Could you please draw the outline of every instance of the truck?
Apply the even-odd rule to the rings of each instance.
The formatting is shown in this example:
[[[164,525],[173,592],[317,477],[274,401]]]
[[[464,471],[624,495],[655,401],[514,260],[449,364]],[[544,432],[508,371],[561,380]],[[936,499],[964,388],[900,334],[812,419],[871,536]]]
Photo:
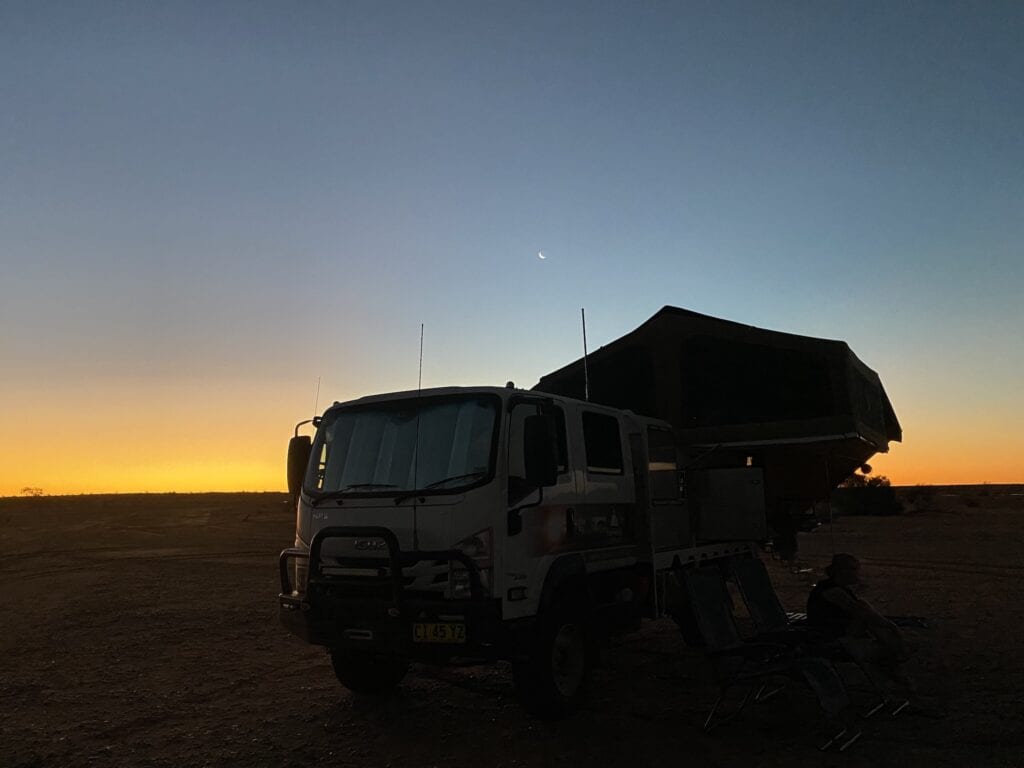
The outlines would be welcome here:
[[[399,683],[411,662],[443,663],[464,659],[510,662],[517,693],[527,710],[541,717],[562,717],[578,705],[586,676],[610,637],[638,629],[642,619],[664,615],[672,571],[696,563],[754,554],[754,544],[766,534],[761,469],[746,466],[713,471],[703,479],[703,514],[694,515],[681,489],[677,447],[668,422],[590,402],[510,387],[456,387],[376,395],[333,405],[314,421],[315,437],[296,434],[289,445],[289,486],[297,503],[295,544],[280,554],[280,611],[284,624],[301,639],[326,647],[339,682],[355,692],[383,692]]]
[[[666,306],[638,328],[585,357],[543,376],[534,387],[455,387],[380,394],[335,404],[313,420],[314,436],[295,434],[288,447],[288,484],[296,507],[295,545],[280,553],[280,614],[289,631],[328,650],[338,681],[355,692],[381,692],[399,684],[411,661],[438,663],[467,660],[510,662],[517,693],[528,711],[547,718],[565,715],[578,705],[587,675],[612,635],[637,630],[642,620],[671,615],[690,637],[693,626],[677,586],[680,569],[758,555],[758,547],[770,542],[783,558],[793,558],[802,517],[854,470],[903,434],[879,377],[843,343],[757,328]]]

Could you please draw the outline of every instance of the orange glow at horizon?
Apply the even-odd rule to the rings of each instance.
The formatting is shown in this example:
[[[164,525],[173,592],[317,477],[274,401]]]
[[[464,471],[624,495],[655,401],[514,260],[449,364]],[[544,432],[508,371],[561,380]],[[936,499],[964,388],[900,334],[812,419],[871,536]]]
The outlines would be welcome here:
[[[1024,484],[1024,413],[1011,398],[995,395],[986,400],[968,401],[941,391],[921,392],[907,387],[897,379],[893,399],[904,430],[904,443],[891,443],[888,453],[876,455],[870,462],[875,474],[886,475],[894,485],[935,485]],[[901,401],[908,403],[901,408]]]
[[[183,386],[180,382],[159,387],[149,386],[132,391],[110,387],[79,391],[75,397],[58,404],[44,402],[34,393],[19,392],[21,407],[0,413],[5,432],[0,436],[0,496],[19,495],[23,487],[37,487],[48,495],[95,493],[235,491],[275,491],[284,490],[286,445],[295,423],[302,418],[289,404],[305,398],[306,392],[292,393],[285,387],[196,382]]]
[[[890,447],[890,453],[877,455],[869,461],[874,474],[887,476],[893,485],[903,486],[916,485],[969,485],[992,484],[1024,484],[1024,472],[1020,467],[1020,448],[1016,448],[1016,453],[1008,455],[993,446],[988,454],[975,450],[971,456],[966,456],[947,447],[940,446],[918,451],[898,444]]]
[[[0,412],[5,429],[0,438],[0,496],[18,496],[23,487],[38,487],[48,495],[93,493],[241,491],[282,491],[285,487],[285,453],[294,423],[303,417],[293,403],[308,399],[306,390],[289,385],[180,382],[141,389],[103,387],[80,391],[74,399],[59,405],[43,402],[40,395],[21,391],[21,407]],[[888,476],[894,485],[936,484],[1024,483],[1024,429],[1012,423],[997,422],[982,426],[965,418],[949,427],[948,421],[930,420],[918,411],[904,417],[905,443],[891,445],[889,454],[879,454],[870,460],[874,473]]]

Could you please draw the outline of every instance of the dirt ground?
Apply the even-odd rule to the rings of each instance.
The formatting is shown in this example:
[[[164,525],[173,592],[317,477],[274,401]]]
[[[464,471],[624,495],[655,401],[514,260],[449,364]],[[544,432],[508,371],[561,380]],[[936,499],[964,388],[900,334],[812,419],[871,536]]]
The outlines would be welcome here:
[[[846,754],[819,753],[814,746],[819,722],[815,703],[795,686],[707,736],[699,726],[715,694],[700,651],[688,650],[671,622],[650,622],[641,633],[615,641],[606,665],[594,673],[584,711],[562,722],[547,725],[525,716],[515,701],[507,667],[414,668],[394,697],[357,698],[336,683],[324,652],[289,636],[278,623],[276,554],[292,540],[293,519],[284,496],[275,494],[97,496],[0,500],[0,766],[276,766],[301,765],[446,767],[567,765],[694,766],[967,766],[1024,765],[1024,663],[1022,595],[1024,488],[974,487],[926,490],[898,517],[846,517],[801,538],[802,574],[770,562],[773,578],[787,608],[798,610],[834,548],[861,555],[870,585],[867,597],[887,613],[926,616],[931,627],[912,632],[919,651],[910,668],[920,691],[917,707],[897,718],[878,716],[862,723],[866,735]]]

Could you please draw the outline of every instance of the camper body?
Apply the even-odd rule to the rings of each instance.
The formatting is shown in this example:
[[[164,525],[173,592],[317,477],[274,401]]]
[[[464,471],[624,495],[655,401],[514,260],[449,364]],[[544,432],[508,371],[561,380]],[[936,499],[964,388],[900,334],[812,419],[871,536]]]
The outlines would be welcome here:
[[[763,488],[758,467],[737,466],[687,478],[678,465],[679,447],[668,422],[561,396],[510,388],[479,387],[437,389],[373,396],[334,405],[316,420],[315,438],[294,437],[289,452],[289,480],[296,498],[297,525],[294,546],[280,553],[281,613],[285,626],[307,641],[328,647],[339,680],[356,691],[379,691],[399,682],[409,660],[441,662],[455,658],[512,661],[517,688],[528,707],[539,714],[560,714],[574,706],[588,666],[609,635],[638,628],[641,618],[664,614],[671,571],[698,562],[753,554],[755,542],[766,536]]]

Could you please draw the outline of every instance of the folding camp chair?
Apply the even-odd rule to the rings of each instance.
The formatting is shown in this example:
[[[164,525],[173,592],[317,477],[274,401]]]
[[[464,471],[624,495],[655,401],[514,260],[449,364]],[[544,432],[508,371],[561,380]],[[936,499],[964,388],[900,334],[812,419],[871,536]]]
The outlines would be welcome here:
[[[829,638],[822,633],[816,632],[796,617],[806,618],[804,614],[789,614],[783,608],[763,562],[755,558],[734,559],[730,565],[731,575],[735,581],[753,622],[759,634],[792,633],[794,638],[804,637],[808,643],[816,641],[820,644],[825,644]]]
[[[875,698],[863,715],[867,719],[891,702],[874,677],[861,661],[850,654],[838,640],[803,623],[794,622],[783,608],[763,562],[757,558],[734,559],[731,564],[731,572],[757,631],[757,638],[800,647],[806,653],[827,658],[833,662],[847,662],[856,666],[870,686]],[[893,714],[897,714],[905,708],[907,701],[901,700],[896,702]]]
[[[768,697],[762,694],[772,677],[801,681],[813,692],[828,721],[841,721],[849,705],[849,699],[842,681],[829,659],[804,653],[800,647],[757,639],[746,641],[741,638],[733,616],[731,600],[722,573],[715,567],[696,569],[683,569],[680,575],[685,586],[690,606],[719,686],[719,693],[704,723],[704,730],[708,731],[738,716],[752,697],[757,701]],[[729,715],[716,719],[716,715],[728,692],[738,685],[747,689],[738,707]],[[859,731],[849,736],[845,727],[824,745],[823,749],[842,739],[841,749],[845,749],[861,735]]]

